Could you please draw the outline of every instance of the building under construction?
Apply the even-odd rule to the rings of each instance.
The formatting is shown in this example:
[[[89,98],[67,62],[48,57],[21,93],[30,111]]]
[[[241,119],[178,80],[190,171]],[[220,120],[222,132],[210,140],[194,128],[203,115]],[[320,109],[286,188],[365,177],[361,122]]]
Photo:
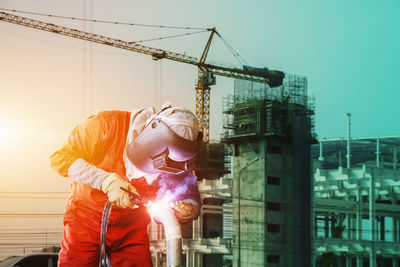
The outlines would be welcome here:
[[[313,210],[314,259],[315,266],[377,266],[398,267],[400,263],[400,173],[398,166],[398,156],[400,144],[400,136],[381,137],[322,139],[312,149],[312,157],[314,161],[314,206]]]
[[[271,88],[264,84],[235,80],[234,95],[227,98],[224,103],[224,134],[222,140],[229,145],[233,152],[233,185],[232,189],[233,203],[233,266],[311,266],[311,233],[310,229],[311,209],[311,180],[310,145],[314,137],[313,116],[314,112],[313,101],[307,96],[307,81],[305,77],[287,74],[282,86],[275,88]]]

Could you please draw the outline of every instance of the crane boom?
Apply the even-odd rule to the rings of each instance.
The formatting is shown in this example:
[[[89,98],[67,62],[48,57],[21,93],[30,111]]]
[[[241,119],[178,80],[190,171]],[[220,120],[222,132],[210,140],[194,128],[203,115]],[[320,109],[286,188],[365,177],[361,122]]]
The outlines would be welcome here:
[[[208,69],[217,75],[240,79],[249,80],[257,82],[266,82],[267,77],[264,75],[255,73],[251,74],[240,69],[232,68],[202,63],[197,58],[173,52],[155,48],[138,44],[134,42],[130,42],[104,36],[98,34],[90,33],[66,27],[24,17],[11,14],[4,12],[0,12],[0,20],[11,23],[33,28],[79,39],[110,46],[139,53],[150,55],[155,59],[167,59],[189,64]]]
[[[284,74],[278,71],[272,71],[269,73],[264,73],[221,66],[205,63],[205,57],[199,60],[197,58],[169,51],[142,45],[135,42],[130,42],[104,36],[97,34],[87,32],[33,19],[11,14],[4,12],[0,12],[0,20],[3,21],[28,27],[74,38],[110,46],[139,53],[151,55],[154,60],[163,59],[167,59],[196,66],[201,70],[211,74],[250,81],[270,84],[272,86],[281,85]],[[205,142],[208,142],[209,136],[209,96],[210,84],[201,80],[199,76],[199,81],[196,90],[196,114],[200,120],[200,124],[204,134]],[[277,78],[281,82],[276,83]],[[210,37],[209,43],[212,41]]]

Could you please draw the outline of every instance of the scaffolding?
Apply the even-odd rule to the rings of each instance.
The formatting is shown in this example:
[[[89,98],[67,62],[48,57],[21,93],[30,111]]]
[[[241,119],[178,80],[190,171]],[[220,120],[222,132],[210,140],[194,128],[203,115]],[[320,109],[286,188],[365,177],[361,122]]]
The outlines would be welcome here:
[[[261,135],[268,135],[291,136],[291,120],[293,116],[302,115],[311,117],[311,124],[312,138],[316,137],[314,129],[314,99],[307,96],[307,79],[302,76],[287,74],[281,86],[274,88],[270,88],[267,84],[241,80],[235,80],[234,85],[234,94],[223,98],[223,107],[224,115],[223,117],[224,131],[222,138],[226,138]]]
[[[227,161],[226,154],[227,149],[225,144],[214,141],[211,140],[207,145],[206,143],[196,157],[196,166],[195,170],[198,180],[207,179],[218,179],[223,176],[230,172],[230,166]]]
[[[226,208],[229,204],[234,212],[232,216],[224,215],[224,234],[232,239],[232,255],[231,260],[234,266],[295,266],[309,266],[311,249],[309,221],[310,207],[309,203],[310,193],[310,168],[309,145],[311,140],[315,138],[313,119],[314,113],[314,100],[307,95],[307,79],[302,76],[287,74],[280,87],[270,88],[267,84],[236,80],[234,81],[234,94],[223,98],[223,120],[224,132],[221,140],[229,145],[233,152],[232,203],[224,203]]]

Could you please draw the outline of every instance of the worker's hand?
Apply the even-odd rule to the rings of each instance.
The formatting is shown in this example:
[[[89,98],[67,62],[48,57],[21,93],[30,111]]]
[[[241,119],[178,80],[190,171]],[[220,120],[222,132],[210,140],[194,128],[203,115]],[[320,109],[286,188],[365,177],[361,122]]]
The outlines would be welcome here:
[[[192,202],[183,200],[184,201],[179,201],[175,202],[172,206],[173,212],[174,210],[175,215],[178,220],[180,224],[183,224],[191,221],[197,217],[199,207],[198,206],[198,205]]]
[[[139,195],[137,191],[134,186],[133,186],[122,178],[116,173],[112,173],[106,177],[102,183],[101,188],[102,191],[107,194],[109,200],[112,204],[122,208],[133,208],[137,207],[130,200],[129,193],[125,192],[120,188],[123,188],[135,194]]]

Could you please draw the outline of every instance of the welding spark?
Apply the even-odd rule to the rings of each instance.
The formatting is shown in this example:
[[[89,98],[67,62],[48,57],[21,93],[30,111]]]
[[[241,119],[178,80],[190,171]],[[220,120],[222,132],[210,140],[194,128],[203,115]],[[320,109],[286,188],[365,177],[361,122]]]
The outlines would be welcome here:
[[[149,201],[149,202],[147,205],[147,210],[150,215],[153,222],[158,221],[160,221],[159,217],[160,218],[164,217],[171,212],[172,211],[170,211],[173,205],[173,204],[168,202],[168,201],[163,200],[159,201],[161,200],[154,202]]]

